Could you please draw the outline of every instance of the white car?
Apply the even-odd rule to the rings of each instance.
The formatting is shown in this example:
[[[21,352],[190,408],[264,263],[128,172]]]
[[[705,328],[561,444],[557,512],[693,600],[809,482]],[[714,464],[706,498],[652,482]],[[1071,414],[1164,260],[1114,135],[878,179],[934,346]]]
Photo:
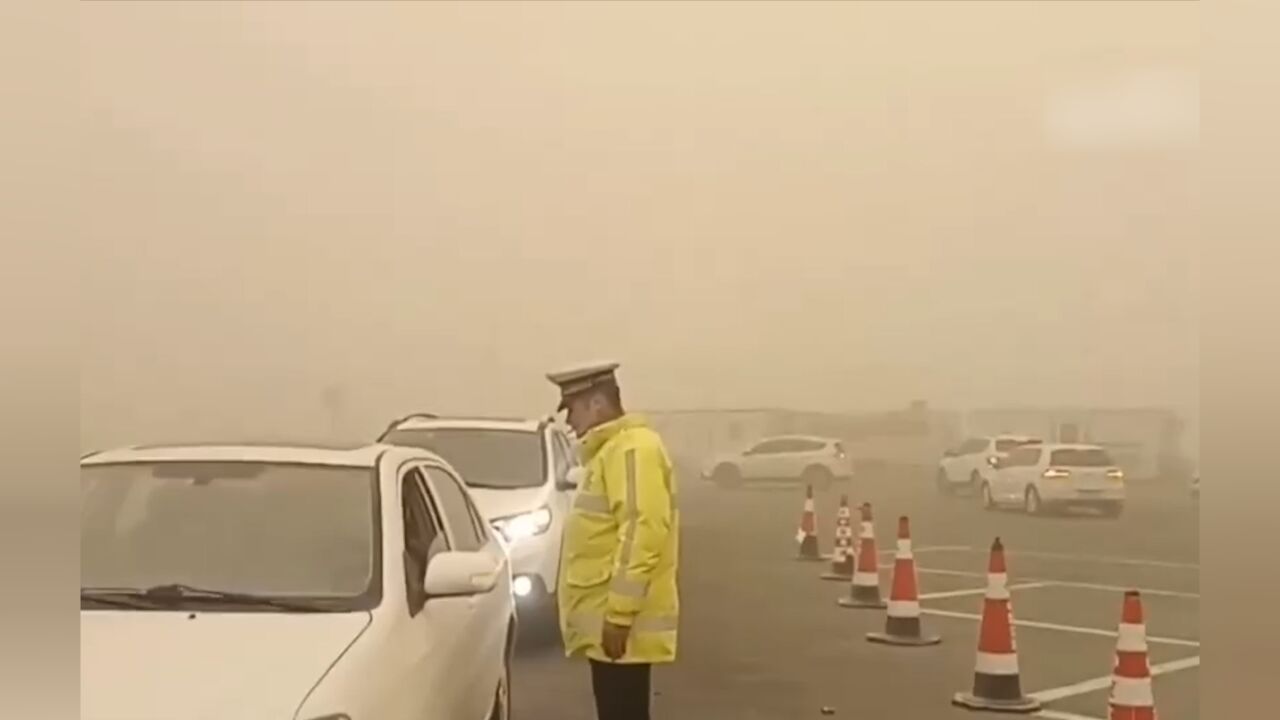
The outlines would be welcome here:
[[[509,563],[504,549],[477,512],[453,469],[438,456],[422,450],[385,446],[348,450],[272,446],[139,447],[93,454],[81,460],[81,514],[80,719],[85,720],[222,720],[228,718],[289,718],[295,720],[506,720],[510,715],[510,659],[517,631]]]
[[[524,420],[448,418],[431,415],[414,415],[394,422],[383,435],[380,442],[426,449],[439,454],[458,469],[481,513],[504,537],[512,560],[515,590],[520,611],[543,631],[557,627],[554,596],[560,571],[562,530],[583,470],[567,429],[552,419]]]
[[[716,458],[705,466],[702,473],[704,478],[722,486],[734,486],[746,482],[773,481],[796,482],[822,487],[830,486],[834,481],[849,481],[853,476],[853,465],[840,440],[808,436],[782,436],[764,439],[744,451]]]
[[[1104,448],[1095,445],[1075,444],[1042,444],[1019,447],[995,463],[995,471],[982,483],[981,492],[984,507],[991,509],[998,507],[1020,507],[1030,514],[1041,514],[1050,509],[1071,506],[1088,506],[1096,508],[1113,517],[1122,514],[1126,496],[1124,473]]]
[[[1025,435],[1004,434],[1000,436],[971,438],[946,451],[939,465],[936,477],[936,487],[942,494],[949,495],[961,488],[976,492],[993,471],[992,464],[995,458],[1003,457],[1018,447],[1042,442],[1039,438]]]

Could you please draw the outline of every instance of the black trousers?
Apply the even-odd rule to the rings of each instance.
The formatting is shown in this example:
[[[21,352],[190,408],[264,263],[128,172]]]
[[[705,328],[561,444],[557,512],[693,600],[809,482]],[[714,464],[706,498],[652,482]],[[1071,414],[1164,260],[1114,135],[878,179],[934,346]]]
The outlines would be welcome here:
[[[617,664],[601,662],[590,660],[593,688],[597,712],[597,720],[650,720],[651,665],[645,664]]]

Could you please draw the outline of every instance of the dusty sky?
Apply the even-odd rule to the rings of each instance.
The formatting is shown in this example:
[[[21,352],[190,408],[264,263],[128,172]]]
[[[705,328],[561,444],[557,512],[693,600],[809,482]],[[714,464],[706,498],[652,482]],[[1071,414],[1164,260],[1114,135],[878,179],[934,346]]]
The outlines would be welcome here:
[[[323,388],[340,384],[351,426],[360,430],[404,409],[533,413],[554,403],[542,372],[580,358],[617,357],[630,404],[644,408],[779,405],[833,410],[893,408],[918,397],[947,408],[1012,404],[1173,405],[1193,412],[1198,393],[1198,8],[1196,3],[1021,3],[525,5],[492,2],[458,6],[436,3],[81,4],[85,248],[81,442],[92,445],[163,437],[323,430]]]

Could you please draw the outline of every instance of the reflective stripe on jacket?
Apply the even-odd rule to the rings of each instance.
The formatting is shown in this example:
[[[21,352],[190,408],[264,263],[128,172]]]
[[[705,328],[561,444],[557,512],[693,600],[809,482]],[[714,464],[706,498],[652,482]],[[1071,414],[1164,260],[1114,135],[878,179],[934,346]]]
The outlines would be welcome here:
[[[675,660],[679,608],[677,584],[678,526],[677,493],[671,463],[659,436],[639,417],[628,415],[587,432],[582,449],[587,475],[576,496],[565,527],[562,570],[558,590],[561,623],[567,654],[607,661],[600,644],[604,620],[632,627],[626,653],[619,663],[665,663]]]

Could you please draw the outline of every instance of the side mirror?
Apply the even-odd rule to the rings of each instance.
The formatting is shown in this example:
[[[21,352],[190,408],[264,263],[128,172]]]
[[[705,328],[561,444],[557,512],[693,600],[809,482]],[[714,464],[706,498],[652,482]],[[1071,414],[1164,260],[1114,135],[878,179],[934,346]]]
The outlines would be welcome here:
[[[585,481],[587,473],[584,467],[576,466],[569,469],[564,478],[558,479],[556,485],[558,490],[573,490],[581,486]]]
[[[500,560],[485,552],[451,552],[441,553],[432,558],[425,574],[424,588],[427,598],[471,596],[488,592],[496,587],[502,564]]]

